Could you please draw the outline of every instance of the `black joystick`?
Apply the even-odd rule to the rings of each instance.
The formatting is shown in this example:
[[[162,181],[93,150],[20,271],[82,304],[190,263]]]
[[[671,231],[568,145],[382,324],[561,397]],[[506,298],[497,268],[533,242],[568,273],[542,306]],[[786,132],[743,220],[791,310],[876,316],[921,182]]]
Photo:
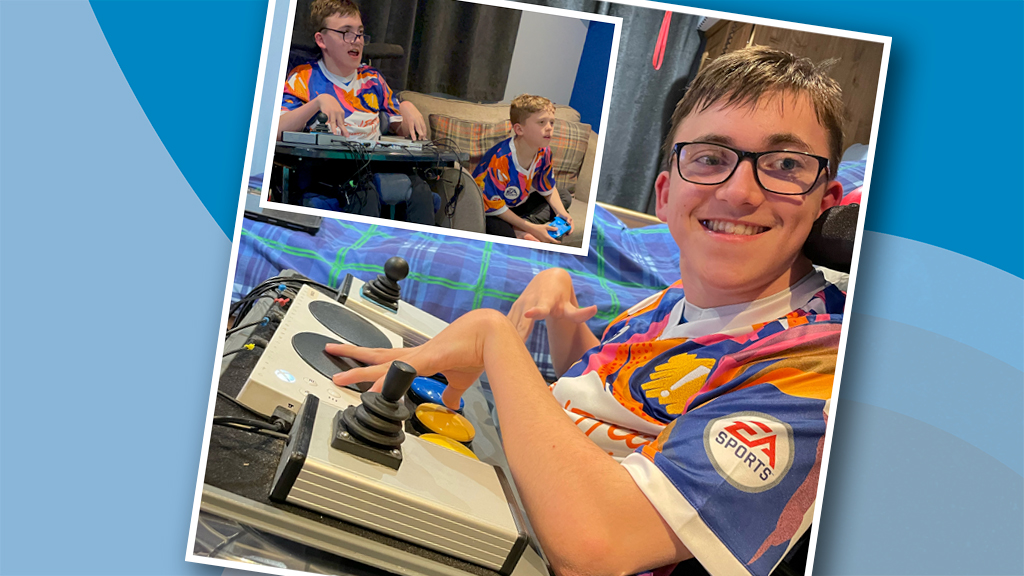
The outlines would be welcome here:
[[[329,133],[331,131],[327,125],[328,120],[328,116],[323,112],[318,112],[315,116],[317,124],[312,131],[317,132]]]
[[[376,278],[365,284],[362,289],[362,294],[367,298],[380,305],[397,312],[400,293],[399,281],[405,279],[409,272],[408,263],[401,257],[395,256],[387,260],[384,266],[384,274],[379,274]]]
[[[392,468],[397,470],[402,462],[402,454],[400,446],[404,440],[403,423],[412,415],[402,400],[417,375],[415,369],[402,361],[393,361],[385,378],[382,392],[365,392],[360,396],[362,405],[352,406],[336,414],[333,424],[332,447]]]

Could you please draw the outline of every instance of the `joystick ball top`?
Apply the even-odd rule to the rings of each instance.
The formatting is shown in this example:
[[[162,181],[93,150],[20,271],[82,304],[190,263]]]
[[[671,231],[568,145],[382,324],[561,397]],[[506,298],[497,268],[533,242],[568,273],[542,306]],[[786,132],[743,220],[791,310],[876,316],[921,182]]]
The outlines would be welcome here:
[[[396,256],[388,259],[384,266],[384,272],[388,279],[396,282],[406,278],[409,272],[409,266],[406,260],[400,257]]]
[[[316,116],[316,120],[321,124],[326,124],[328,120],[328,116],[323,112],[318,112]]]

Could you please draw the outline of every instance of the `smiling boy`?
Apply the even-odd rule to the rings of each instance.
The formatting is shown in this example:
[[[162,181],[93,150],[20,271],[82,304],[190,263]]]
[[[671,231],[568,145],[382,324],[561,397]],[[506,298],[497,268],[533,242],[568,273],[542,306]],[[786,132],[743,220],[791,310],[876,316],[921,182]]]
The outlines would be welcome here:
[[[510,117],[514,135],[492,147],[483,157],[472,173],[483,194],[487,233],[501,236],[516,237],[547,243],[560,243],[547,233],[555,227],[546,225],[559,215],[572,227],[573,222],[555,186],[550,142],[554,131],[555,105],[546,98],[525,94],[517,97],[510,103]]]
[[[443,372],[450,382],[443,401],[451,406],[485,368],[500,422],[503,447],[532,525],[556,574],[633,574],[695,557],[710,574],[769,575],[812,522],[845,303],[845,277],[815,268],[800,251],[816,217],[839,200],[843,189],[834,179],[842,143],[840,90],[820,66],[775,49],[751,48],[721,56],[699,74],[676,109],[665,145],[665,162],[656,182],[658,217],[665,222],[680,251],[680,281],[637,304],[611,323],[600,340],[585,327],[597,307],[580,308],[568,272],[554,268],[536,275],[506,317],[493,310],[472,310],[424,346],[403,350],[369,350],[346,346],[329,347],[327,351],[377,365],[335,375],[336,385],[376,379],[379,388],[389,361],[400,358],[424,374]],[[544,320],[559,381],[548,388],[522,342],[538,320]]]

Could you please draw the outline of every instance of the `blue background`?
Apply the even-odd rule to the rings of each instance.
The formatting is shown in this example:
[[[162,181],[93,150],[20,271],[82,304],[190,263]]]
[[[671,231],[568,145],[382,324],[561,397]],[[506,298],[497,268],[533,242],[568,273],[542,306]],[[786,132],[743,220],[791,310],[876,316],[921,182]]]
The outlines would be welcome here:
[[[238,201],[267,3],[241,0],[222,2],[0,2],[0,320],[0,543],[0,572],[7,574],[214,574],[221,569],[184,562]],[[697,2],[705,8],[891,36],[893,40],[864,236],[818,543],[815,574],[1024,574],[1024,230],[1022,171],[1024,132],[1024,7],[1021,3],[743,2]]]

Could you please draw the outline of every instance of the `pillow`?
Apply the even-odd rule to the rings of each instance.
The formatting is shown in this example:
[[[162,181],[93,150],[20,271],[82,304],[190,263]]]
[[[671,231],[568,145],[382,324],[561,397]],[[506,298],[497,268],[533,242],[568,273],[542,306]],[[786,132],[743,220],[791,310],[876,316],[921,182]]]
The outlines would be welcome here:
[[[591,129],[589,125],[576,122],[567,121],[555,118],[554,131],[551,143],[554,176],[558,189],[574,196],[577,182],[587,151]]]
[[[470,172],[478,164],[486,152],[492,147],[510,136],[511,130],[511,122],[507,120],[495,123],[484,123],[463,120],[449,116],[436,114],[430,114],[428,119],[433,141],[442,145],[447,145],[469,155],[469,161],[463,164]]]

